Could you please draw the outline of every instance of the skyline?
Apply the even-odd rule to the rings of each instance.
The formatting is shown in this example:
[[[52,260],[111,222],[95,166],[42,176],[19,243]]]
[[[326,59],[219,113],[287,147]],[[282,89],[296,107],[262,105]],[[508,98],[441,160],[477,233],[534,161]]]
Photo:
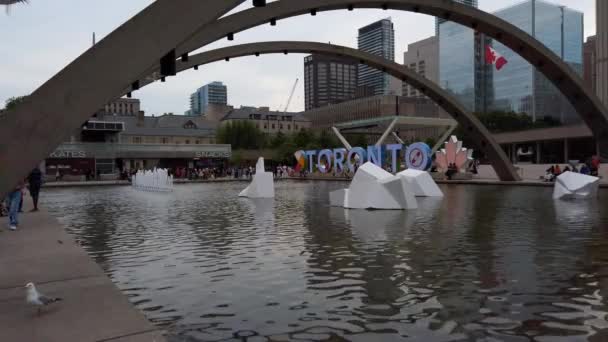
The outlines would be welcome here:
[[[52,5],[36,0],[26,5],[12,6],[10,15],[4,15],[0,21],[0,40],[9,43],[0,45],[0,54],[5,57],[0,67],[0,102],[2,106],[7,98],[30,93],[90,47],[93,31],[99,41],[124,22],[150,4],[153,0],[133,0],[128,3],[110,0],[102,4],[85,4],[72,0],[66,0]],[[203,85],[215,81],[222,81],[228,86],[229,104],[236,106],[268,106],[274,110],[282,107],[287,100],[295,78],[303,79],[304,54],[289,54],[238,58],[227,62],[220,62],[201,67],[198,71],[188,71],[167,79],[166,83],[155,83],[134,93],[134,97],[142,100],[142,109],[149,115],[170,112],[182,115],[189,107],[189,94]],[[268,40],[302,40],[326,42],[357,48],[357,29],[380,19],[392,17],[395,27],[395,47],[396,61],[401,63],[408,44],[434,35],[434,17],[399,11],[365,10],[359,9],[354,12],[343,11],[321,12],[316,17],[302,16],[278,21],[276,28],[266,25],[236,34],[233,42],[223,40],[212,44],[199,51],[231,45]],[[585,12],[585,38],[595,33],[595,10],[593,1],[560,0],[552,2]],[[522,2],[517,0],[495,2],[481,1],[480,9],[491,12]],[[290,111],[300,111],[304,109],[304,96],[303,83],[296,90]],[[248,1],[234,11],[238,11],[251,6]],[[87,19],[83,12],[92,12],[96,15]],[[335,22],[343,23],[336,27]]]

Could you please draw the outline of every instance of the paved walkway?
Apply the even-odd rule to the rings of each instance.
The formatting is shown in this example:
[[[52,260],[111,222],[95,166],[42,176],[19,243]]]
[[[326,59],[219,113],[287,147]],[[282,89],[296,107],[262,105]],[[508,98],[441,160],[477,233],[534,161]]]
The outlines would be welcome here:
[[[0,341],[57,342],[76,341],[80,342],[95,341],[138,342],[165,341],[161,331],[147,320],[142,313],[135,309],[101,269],[58,223],[55,219],[42,210],[38,213],[24,214],[20,217],[21,225],[18,231],[12,232],[6,228],[7,217],[0,217]],[[36,309],[26,305],[24,285],[28,282],[34,282],[40,291],[50,296],[63,298],[63,301],[45,309],[41,315],[37,315]],[[26,202],[26,210],[32,207]]]

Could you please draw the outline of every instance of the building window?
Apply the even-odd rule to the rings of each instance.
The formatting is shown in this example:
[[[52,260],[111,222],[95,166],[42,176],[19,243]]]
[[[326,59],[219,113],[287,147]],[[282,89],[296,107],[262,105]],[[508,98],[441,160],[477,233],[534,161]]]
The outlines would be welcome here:
[[[294,129],[297,130],[298,129],[298,125],[296,125],[298,124],[294,125]]]
[[[200,144],[200,140],[196,140],[195,143],[195,144],[199,145]]]
[[[273,129],[275,129],[275,124],[272,124],[271,127]]]
[[[141,144],[142,142],[142,138],[140,137],[134,137],[133,139],[133,143],[137,144]]]
[[[283,128],[283,124],[280,124],[279,127],[280,130],[284,129]]]
[[[259,124],[256,124],[256,129],[259,129]]]
[[[161,138],[162,145],[163,144],[168,144],[168,138]]]
[[[190,144],[190,140],[185,140],[185,144]]]
[[[291,125],[288,124],[287,126],[287,130],[291,130]]]
[[[264,127],[264,129],[267,129],[267,124],[265,124]]]

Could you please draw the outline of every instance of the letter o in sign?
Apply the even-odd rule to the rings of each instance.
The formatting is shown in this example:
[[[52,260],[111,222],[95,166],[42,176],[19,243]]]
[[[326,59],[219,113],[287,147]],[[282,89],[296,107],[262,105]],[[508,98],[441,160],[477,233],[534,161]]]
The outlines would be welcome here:
[[[317,166],[318,170],[322,173],[326,173],[330,171],[331,167],[332,157],[333,152],[328,149],[327,149],[320,151],[320,152],[318,156],[318,162]],[[323,164],[323,160],[324,156],[326,160],[326,162],[327,163]]]

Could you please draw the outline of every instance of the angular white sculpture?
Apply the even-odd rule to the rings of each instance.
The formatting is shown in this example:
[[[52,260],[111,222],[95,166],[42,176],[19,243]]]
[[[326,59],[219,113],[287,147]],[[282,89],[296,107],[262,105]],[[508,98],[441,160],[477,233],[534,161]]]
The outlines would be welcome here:
[[[133,176],[132,181],[132,186],[136,189],[146,191],[164,192],[168,192],[173,191],[173,176],[169,175],[168,170],[164,169],[155,169],[153,170],[148,170],[144,171],[140,170]]]
[[[553,196],[554,199],[576,199],[597,197],[600,179],[599,178],[582,174],[570,172],[565,172],[556,178]]]
[[[396,174],[409,184],[410,189],[413,191],[415,196],[420,197],[443,197],[444,195],[436,183],[428,172],[424,171],[417,170],[409,169]]]
[[[330,202],[331,206],[337,206],[352,209],[375,209],[392,210],[417,209],[417,202],[412,191],[409,189],[409,185],[399,177],[393,175],[372,163],[369,162],[359,167],[348,189],[338,190],[330,193]]]
[[[264,162],[264,158],[260,157],[256,165],[256,171],[253,177],[251,184],[239,194],[239,197],[258,198],[275,198],[273,172],[265,172]]]

